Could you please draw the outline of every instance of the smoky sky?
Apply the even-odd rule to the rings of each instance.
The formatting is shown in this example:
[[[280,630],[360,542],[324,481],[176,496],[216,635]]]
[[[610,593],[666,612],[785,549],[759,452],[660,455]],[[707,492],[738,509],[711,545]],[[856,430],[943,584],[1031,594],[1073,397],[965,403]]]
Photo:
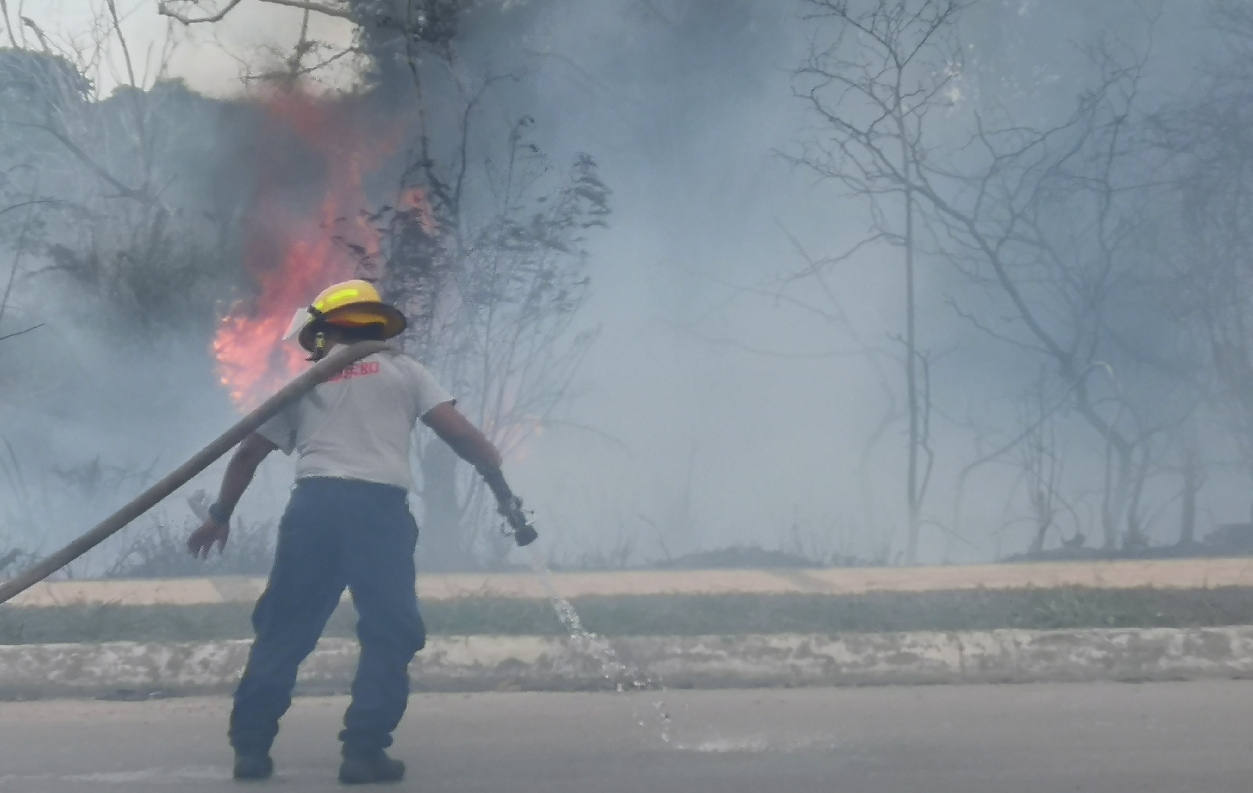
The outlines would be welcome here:
[[[554,556],[567,559],[630,541],[639,561],[735,543],[775,547],[800,537],[831,552],[891,558],[902,542],[904,425],[894,422],[868,455],[865,448],[902,376],[890,369],[886,385],[843,330],[769,295],[772,283],[804,267],[804,254],[831,255],[863,239],[869,224],[866,208],[787,159],[820,125],[794,95],[794,74],[816,33],[803,3],[736,0],[533,0],[469,18],[459,46],[459,68],[470,81],[508,73],[518,77],[483,110],[483,136],[503,135],[518,116],[531,115],[536,139],[557,164],[583,151],[595,157],[612,192],[610,228],[591,234],[593,295],[579,322],[602,330],[567,406],[506,472],[532,507]],[[1166,100],[1193,85],[1218,41],[1196,4],[1019,0],[981,3],[962,18],[963,102],[1042,126],[1065,116],[1093,73],[1084,51],[1099,40],[1150,54],[1146,90]],[[73,346],[89,374],[70,379],[93,392],[62,395],[55,411],[31,401],[6,410],[4,435],[21,444],[31,469],[101,457],[171,467],[234,415],[213,380],[208,352],[183,343],[137,353],[96,339],[21,347],[54,370]],[[1013,429],[1020,394],[1029,390],[1038,367],[980,337],[951,308],[962,283],[943,261],[925,256],[920,268],[919,323],[933,352],[935,476],[925,510],[946,526],[923,529],[925,561],[981,560],[1026,546],[1030,528],[1014,524],[1013,472],[990,465],[965,481],[960,525],[952,526],[959,473],[982,452],[965,425],[975,417],[987,425],[988,444]],[[835,278],[840,299],[862,341],[890,347],[902,332],[900,253],[881,245],[843,265]],[[273,514],[285,490],[286,463],[271,463],[245,509]],[[1217,479],[1206,493],[1212,522],[1243,519],[1247,499]],[[1080,429],[1062,429],[1079,477],[1095,471],[1099,454]],[[126,398],[144,388],[169,396],[140,411]],[[60,519],[86,520],[103,502]],[[51,287],[31,293],[59,299]],[[966,133],[955,118],[953,140]]]

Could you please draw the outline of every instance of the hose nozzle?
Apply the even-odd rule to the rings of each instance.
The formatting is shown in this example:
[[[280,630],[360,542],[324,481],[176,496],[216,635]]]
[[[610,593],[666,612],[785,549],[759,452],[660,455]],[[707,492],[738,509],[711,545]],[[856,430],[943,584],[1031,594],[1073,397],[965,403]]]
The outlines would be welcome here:
[[[506,534],[512,536],[519,547],[525,547],[537,539],[538,533],[523,507],[521,499],[515,495],[508,502],[500,502],[499,511],[506,521]]]
[[[498,503],[498,512],[507,520],[503,532],[508,536],[512,536],[519,547],[527,546],[538,538],[538,533],[523,507],[522,500],[511,491],[499,468],[478,469],[496,498]]]

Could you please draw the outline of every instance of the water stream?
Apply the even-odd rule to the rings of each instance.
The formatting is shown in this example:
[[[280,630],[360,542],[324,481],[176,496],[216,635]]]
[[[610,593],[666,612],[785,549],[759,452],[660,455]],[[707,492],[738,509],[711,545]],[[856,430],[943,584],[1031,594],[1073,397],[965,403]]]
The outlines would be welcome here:
[[[652,678],[633,664],[623,663],[606,638],[587,630],[572,604],[558,593],[553,585],[550,571],[535,544],[526,548],[532,570],[540,582],[559,620],[571,639],[576,650],[592,658],[599,664],[601,673],[605,679],[614,682],[618,691],[627,693],[664,692],[664,686],[660,680]],[[638,700],[633,698],[633,717],[640,727],[649,730],[650,722],[664,744],[671,744],[671,720],[662,698],[658,697],[651,702],[651,711],[645,714],[639,713]]]

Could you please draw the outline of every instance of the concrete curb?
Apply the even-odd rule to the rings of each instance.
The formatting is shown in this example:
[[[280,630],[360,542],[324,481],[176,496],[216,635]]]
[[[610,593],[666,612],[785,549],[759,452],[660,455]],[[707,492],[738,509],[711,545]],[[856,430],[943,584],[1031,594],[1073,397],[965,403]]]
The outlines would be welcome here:
[[[1142,681],[1253,676],[1253,626],[1219,628],[1046,631],[929,632],[832,635],[798,634],[686,637],[633,637],[604,640],[629,672],[609,670],[569,639],[546,637],[473,636],[433,638],[410,667],[415,690],[436,691],[529,690],[599,690],[637,681],[674,688],[703,687],[832,686],[1114,680]],[[0,698],[82,697],[145,698],[152,696],[224,693],[234,688],[251,642],[234,640],[197,643],[114,643],[0,646]],[[346,692],[358,655],[355,641],[327,638],[301,668],[299,686],[304,693]]]

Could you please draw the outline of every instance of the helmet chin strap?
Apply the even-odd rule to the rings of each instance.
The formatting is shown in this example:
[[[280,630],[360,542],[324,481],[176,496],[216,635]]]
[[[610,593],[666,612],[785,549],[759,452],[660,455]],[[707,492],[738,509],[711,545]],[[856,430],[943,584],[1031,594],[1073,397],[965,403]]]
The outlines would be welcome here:
[[[313,349],[308,360],[312,362],[317,362],[323,359],[327,353],[327,335],[324,330],[320,330],[315,333]]]
[[[317,362],[323,359],[326,355],[328,350],[327,339],[327,335],[324,322],[325,314],[314,306],[310,305],[307,309],[310,315],[312,323],[322,323],[323,327],[317,330],[315,334],[313,348],[311,352],[311,356],[307,359],[311,362]]]

